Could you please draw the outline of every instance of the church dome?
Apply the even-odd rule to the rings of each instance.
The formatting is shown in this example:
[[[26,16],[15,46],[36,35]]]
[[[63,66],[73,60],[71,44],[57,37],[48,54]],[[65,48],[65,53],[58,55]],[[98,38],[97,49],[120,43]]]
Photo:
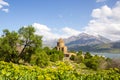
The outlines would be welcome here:
[[[58,42],[63,43],[64,41],[61,37],[58,41]]]

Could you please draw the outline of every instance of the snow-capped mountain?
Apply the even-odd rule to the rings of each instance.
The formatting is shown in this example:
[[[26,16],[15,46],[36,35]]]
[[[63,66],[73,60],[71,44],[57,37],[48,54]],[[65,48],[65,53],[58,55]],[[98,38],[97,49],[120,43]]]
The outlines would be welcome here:
[[[72,36],[66,39],[65,38],[66,45],[70,46],[73,45],[83,45],[81,46],[86,45],[91,45],[95,44],[108,43],[112,41],[104,37],[99,35],[97,36],[90,35],[85,33],[82,33],[77,36]]]

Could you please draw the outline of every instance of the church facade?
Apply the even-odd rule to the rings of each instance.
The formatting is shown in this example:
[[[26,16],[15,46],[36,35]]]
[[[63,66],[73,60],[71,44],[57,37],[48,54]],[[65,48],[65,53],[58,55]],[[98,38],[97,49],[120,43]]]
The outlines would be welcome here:
[[[60,38],[57,43],[57,44],[56,48],[55,46],[56,50],[61,51],[63,52],[65,57],[70,57],[70,56],[75,54],[71,53],[68,53],[67,46],[65,46],[64,40],[61,38]]]
[[[65,46],[65,44],[62,38],[60,38],[57,43],[56,49],[59,51],[61,51],[65,54],[67,54],[67,46]]]

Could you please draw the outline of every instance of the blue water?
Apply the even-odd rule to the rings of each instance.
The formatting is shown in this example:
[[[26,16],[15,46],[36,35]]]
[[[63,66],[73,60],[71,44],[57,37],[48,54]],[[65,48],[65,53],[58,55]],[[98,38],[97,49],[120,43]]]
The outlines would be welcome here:
[[[114,53],[101,53],[91,52],[91,54],[96,55],[94,54],[104,56],[110,58],[120,58],[120,54]]]

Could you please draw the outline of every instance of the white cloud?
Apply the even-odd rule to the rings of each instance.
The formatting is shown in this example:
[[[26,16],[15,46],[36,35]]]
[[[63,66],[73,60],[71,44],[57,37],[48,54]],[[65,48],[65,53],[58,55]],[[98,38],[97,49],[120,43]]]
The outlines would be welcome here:
[[[104,6],[99,9],[94,9],[92,13],[92,17],[97,18],[104,17],[108,17],[112,15],[112,11],[111,8],[110,8],[106,5]]]
[[[107,0],[96,0],[96,2],[105,2]]]
[[[33,26],[36,30],[36,34],[41,35],[42,35],[45,40],[48,39],[53,39],[57,37],[55,36],[51,36],[53,35],[50,28],[49,28],[45,25],[40,24],[38,23],[34,23]]]
[[[49,31],[52,30],[45,25],[40,24],[38,23],[34,23],[33,26],[35,26],[36,29],[39,29],[45,31]]]
[[[4,6],[0,5],[0,9]]]
[[[79,33],[81,32],[68,27],[64,27],[62,30],[63,32],[69,36],[81,34]]]
[[[85,27],[85,32],[96,35],[102,35],[112,40],[120,40],[120,2],[119,0],[113,8],[108,7],[107,5],[103,6],[100,8],[95,9],[92,11],[92,15],[93,19],[91,20],[90,21],[87,27]]]
[[[116,3],[114,7],[112,7],[112,8],[106,5],[103,6],[99,8],[95,9],[94,8],[91,14],[92,18],[89,22],[88,25],[88,26],[85,27],[83,32],[90,33],[88,34],[95,35],[101,35],[108,38],[112,40],[120,40],[120,1],[119,1],[117,2]],[[49,40],[61,38],[65,38],[69,37],[73,35],[77,35],[82,32],[79,31],[68,27],[66,27],[59,29],[58,28],[54,29],[48,27],[48,26],[37,23],[34,23],[33,26],[34,26],[36,30],[36,34],[41,35],[42,35],[44,40]]]
[[[9,9],[3,9],[1,10],[7,13],[9,12]]]
[[[4,8],[4,6],[9,6],[9,3],[5,2],[4,0],[0,0],[0,10],[5,11],[3,12],[8,12],[9,11],[8,8]]]
[[[2,0],[0,0],[0,5],[7,6],[8,6],[10,5],[6,2]]]
[[[33,23],[33,26],[36,30],[36,34],[41,35],[43,36],[43,40],[49,40],[61,38],[65,38],[69,37],[73,35],[78,35],[80,32],[71,28],[67,27],[61,28],[62,29],[57,29],[58,32],[57,32],[53,29],[50,28],[45,25],[44,25],[37,23]],[[59,32],[61,33],[58,33]]]

